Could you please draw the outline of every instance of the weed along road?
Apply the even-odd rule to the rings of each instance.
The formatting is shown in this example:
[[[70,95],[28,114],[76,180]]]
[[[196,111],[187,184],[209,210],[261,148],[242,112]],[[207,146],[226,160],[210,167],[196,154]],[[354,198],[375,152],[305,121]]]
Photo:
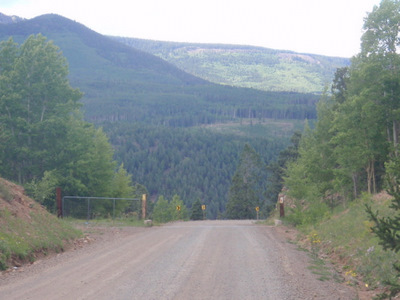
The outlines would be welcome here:
[[[251,221],[198,221],[174,223],[158,227],[144,228],[105,228],[103,232],[93,230],[93,235],[97,235],[95,240],[82,247],[39,260],[35,263],[15,271],[3,272],[0,277],[0,299],[191,299],[315,299],[357,299],[356,293],[349,287],[337,281],[328,268],[324,269],[326,280],[320,280],[321,275],[314,274],[310,268],[311,259],[308,253],[299,249],[282,235],[283,229],[255,224]]]

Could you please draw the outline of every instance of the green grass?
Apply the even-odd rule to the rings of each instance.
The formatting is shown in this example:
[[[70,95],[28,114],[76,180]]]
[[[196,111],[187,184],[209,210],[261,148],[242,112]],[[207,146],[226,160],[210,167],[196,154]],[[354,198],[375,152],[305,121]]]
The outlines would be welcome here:
[[[329,267],[326,266],[325,261],[319,258],[316,257],[315,256],[310,265],[308,268],[314,274],[319,275],[318,280],[323,281],[327,281],[332,279],[333,277],[332,273]]]
[[[343,268],[343,275],[348,283],[351,284],[357,279],[361,280],[371,288],[377,288],[383,281],[393,279],[395,275],[395,271],[392,266],[395,261],[400,260],[400,254],[396,254],[390,251],[384,251],[380,245],[377,237],[372,232],[370,227],[374,225],[368,218],[365,208],[365,204],[371,205],[374,211],[379,210],[381,216],[390,213],[389,206],[390,200],[386,199],[374,200],[369,196],[363,196],[362,198],[355,201],[346,209],[338,209],[333,215],[317,225],[302,229],[308,233],[309,240],[312,245],[318,244],[318,251],[323,252],[344,267]],[[317,236],[318,243],[314,242]]]
[[[13,197],[12,193],[10,191],[4,183],[0,182],[0,198],[2,198],[8,202],[12,201]]]
[[[46,254],[50,252],[59,252],[64,250],[65,243],[70,240],[80,237],[82,233],[66,222],[55,217],[41,210],[30,212],[29,217],[23,218],[14,216],[5,208],[0,211],[0,270],[4,270],[8,268],[11,261],[13,260],[25,262],[33,262],[38,253]]]
[[[114,218],[116,219],[109,218],[93,219],[89,220],[85,220],[70,218],[66,218],[65,221],[66,222],[75,227],[78,226],[93,226],[114,227],[114,226],[121,227],[146,227],[146,226],[143,221],[144,220],[140,220],[136,217],[128,217],[126,218]]]

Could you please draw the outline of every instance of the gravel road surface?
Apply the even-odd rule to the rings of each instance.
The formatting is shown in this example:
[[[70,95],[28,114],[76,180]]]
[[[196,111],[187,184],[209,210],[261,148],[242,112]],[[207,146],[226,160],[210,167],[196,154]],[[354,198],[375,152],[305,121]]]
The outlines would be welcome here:
[[[101,232],[93,233],[95,240],[82,247],[48,258],[42,259],[33,264],[11,272],[3,272],[0,276],[0,299],[158,299],[182,299],[186,300],[207,299],[269,299],[273,300],[290,299],[357,299],[357,295],[353,289],[332,279],[323,282],[308,269],[311,260],[306,252],[298,250],[295,244],[288,243],[277,228],[255,224],[251,221],[198,221],[173,223],[164,226],[147,228],[108,228]]]

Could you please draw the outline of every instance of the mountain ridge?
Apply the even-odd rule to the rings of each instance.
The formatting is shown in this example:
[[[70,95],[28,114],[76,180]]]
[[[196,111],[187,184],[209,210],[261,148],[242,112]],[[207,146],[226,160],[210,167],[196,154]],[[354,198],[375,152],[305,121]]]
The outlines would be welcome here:
[[[32,19],[10,24],[0,24],[0,40],[5,40],[12,36],[16,42],[22,43],[29,35],[41,33],[58,46],[68,61],[70,68],[70,80],[72,85],[81,89],[85,94],[82,100],[86,117],[89,121],[97,123],[105,121],[140,121],[177,126],[185,126],[207,124],[226,119],[243,117],[280,118],[315,118],[315,109],[313,105],[317,100],[314,96],[289,92],[283,93],[266,92],[253,89],[216,84],[188,73],[160,58],[148,53],[113,40],[96,32],[77,22],[55,14],[46,14]],[[221,109],[222,104],[225,108]]]
[[[241,87],[254,88],[266,91],[286,91],[320,93],[331,83],[335,70],[341,67],[348,66],[350,62],[349,58],[333,57],[316,54],[302,53],[286,50],[280,50],[256,46],[221,44],[187,43],[158,41],[133,38],[110,36],[114,39],[130,46],[153,54],[166,60],[189,73],[215,83]]]
[[[0,12],[0,24],[6,24],[15,23],[25,20],[27,20],[18,16],[13,15],[11,16],[6,15]]]

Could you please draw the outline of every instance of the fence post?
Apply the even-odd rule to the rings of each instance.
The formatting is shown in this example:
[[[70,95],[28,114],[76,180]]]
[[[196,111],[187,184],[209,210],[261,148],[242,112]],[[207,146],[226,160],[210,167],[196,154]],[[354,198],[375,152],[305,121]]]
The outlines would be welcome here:
[[[281,218],[285,217],[284,204],[284,196],[281,196],[279,200],[280,210],[280,216]]]
[[[58,218],[63,217],[62,202],[61,193],[61,189],[60,187],[56,187],[56,195],[57,211],[57,216]]]
[[[114,197],[113,199],[113,218],[112,218],[114,221],[115,217],[115,201],[116,201]]]
[[[145,220],[146,218],[146,194],[143,194],[142,197],[142,219]]]

